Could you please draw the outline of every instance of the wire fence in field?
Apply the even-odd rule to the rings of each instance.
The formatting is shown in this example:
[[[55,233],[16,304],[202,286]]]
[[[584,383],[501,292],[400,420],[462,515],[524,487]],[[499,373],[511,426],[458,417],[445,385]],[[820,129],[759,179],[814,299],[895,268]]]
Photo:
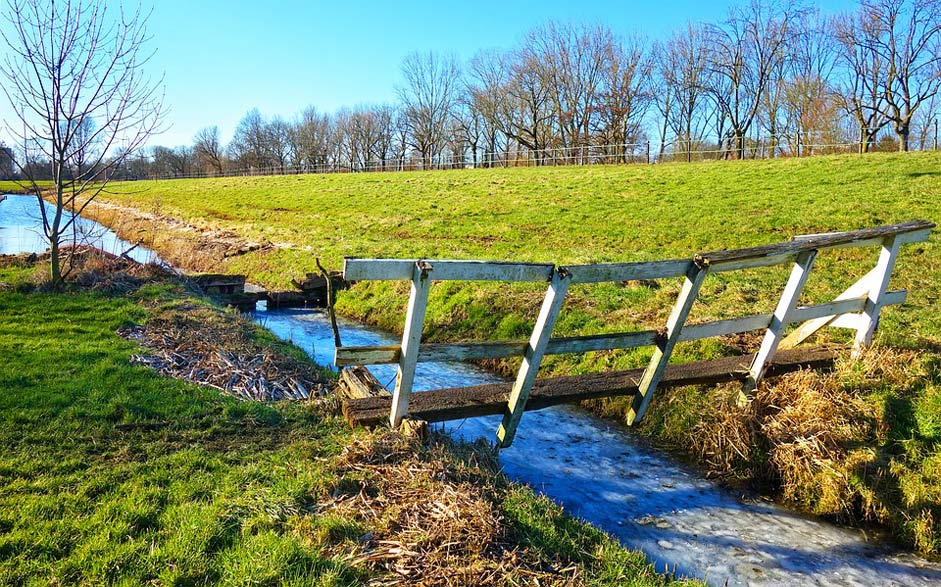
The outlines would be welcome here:
[[[804,143],[772,137],[760,140],[748,139],[744,145],[730,147],[727,143],[708,146],[699,141],[677,141],[652,148],[650,142],[536,149],[523,149],[516,147],[495,152],[467,150],[463,155],[438,155],[424,158],[415,153],[379,159],[359,159],[340,161],[321,161],[285,164],[236,167],[229,166],[222,169],[165,173],[147,173],[135,176],[130,170],[116,174],[119,179],[188,179],[218,177],[262,176],[440,170],[453,169],[632,164],[648,164],[729,159],[761,159],[861,153],[867,152],[859,142],[822,142]],[[932,144],[922,141],[918,150],[938,149],[937,138]],[[871,144],[868,151],[881,151],[898,149],[878,144]]]

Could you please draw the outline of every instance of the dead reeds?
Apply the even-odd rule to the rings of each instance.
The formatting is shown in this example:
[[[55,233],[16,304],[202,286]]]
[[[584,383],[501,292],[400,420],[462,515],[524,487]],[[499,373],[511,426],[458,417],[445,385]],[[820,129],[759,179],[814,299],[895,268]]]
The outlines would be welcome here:
[[[474,462],[462,465],[461,458],[446,455],[447,450],[461,452],[460,447],[446,447],[443,439],[436,436],[428,447],[417,440],[387,430],[359,439],[346,448],[338,464],[342,477],[340,483],[319,506],[321,513],[333,513],[358,520],[371,530],[356,540],[342,545],[335,554],[354,566],[365,566],[383,573],[369,585],[465,586],[548,585],[583,585],[581,566],[573,563],[538,561],[534,554],[511,540],[499,507],[500,489],[495,487],[488,471],[496,471],[494,462]],[[478,450],[465,449],[464,456],[472,460],[490,453],[478,446]]]

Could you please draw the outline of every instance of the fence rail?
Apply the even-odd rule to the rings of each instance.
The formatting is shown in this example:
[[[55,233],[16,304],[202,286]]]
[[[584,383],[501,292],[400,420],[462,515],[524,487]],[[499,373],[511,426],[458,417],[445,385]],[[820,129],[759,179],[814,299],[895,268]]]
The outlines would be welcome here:
[[[128,171],[124,172],[125,179],[191,179],[219,177],[268,176],[406,171],[547,166],[598,165],[699,161],[737,157],[736,150],[727,146],[707,146],[700,142],[673,141],[662,146],[648,142],[615,144],[605,144],[537,149],[506,149],[498,151],[479,150],[471,155],[440,155],[424,160],[416,155],[394,155],[384,158],[362,158],[340,162],[336,161],[309,162],[302,164],[268,165],[225,169],[221,171],[212,171],[160,173],[145,173],[138,177],[132,177]],[[778,157],[809,157],[826,154],[861,153],[861,144],[857,142],[836,143],[815,141],[790,145],[794,141],[793,137],[766,137],[758,139],[749,139],[744,149],[745,159],[764,159]],[[923,145],[921,150],[938,149],[937,142]]]
[[[688,259],[632,263],[612,263],[555,267],[550,264],[441,260],[346,259],[344,269],[345,280],[406,280],[412,283],[401,345],[336,348],[336,365],[399,364],[389,419],[394,427],[407,415],[417,363],[427,361],[453,361],[523,356],[523,361],[506,403],[503,421],[496,435],[502,447],[511,445],[544,355],[655,346],[653,354],[637,385],[628,423],[640,421],[667,369],[674,346],[680,342],[764,329],[766,333],[745,377],[744,393],[752,392],[774,361],[778,347],[794,347],[827,326],[855,329],[854,354],[871,342],[882,307],[905,302],[906,292],[886,289],[901,245],[926,241],[934,224],[926,221],[912,222],[846,232],[799,236],[787,242],[750,248],[700,253]],[[511,341],[421,344],[421,334],[431,282],[446,280],[549,282],[549,286],[529,341]],[[664,329],[559,338],[550,337],[570,284],[670,278],[683,277],[685,281]],[[793,267],[774,312],[689,325],[685,324],[707,274],[731,271],[791,263]],[[867,246],[881,246],[878,265],[833,301],[809,306],[798,306],[799,297],[819,251]],[[796,322],[802,325],[785,339],[785,326]]]

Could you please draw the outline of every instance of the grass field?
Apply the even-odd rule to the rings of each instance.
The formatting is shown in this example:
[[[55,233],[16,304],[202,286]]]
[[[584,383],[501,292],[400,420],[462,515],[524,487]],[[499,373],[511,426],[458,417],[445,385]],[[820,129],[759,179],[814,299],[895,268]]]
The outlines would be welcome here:
[[[551,502],[504,480],[484,454],[433,443],[427,449],[415,444],[385,449],[381,436],[354,431],[314,404],[265,405],[222,397],[217,391],[161,377],[148,368],[129,364],[130,356],[141,349],[116,335],[116,328],[192,305],[205,309],[207,303],[190,299],[177,283],[147,282],[127,293],[73,289],[61,295],[37,292],[33,285],[42,268],[0,265],[0,443],[0,585],[356,585],[397,576],[383,561],[409,560],[362,557],[377,540],[399,541],[410,530],[411,551],[450,552],[452,557],[419,559],[417,570],[430,580],[472,583],[494,570],[495,584],[522,584],[530,570],[546,584],[661,586],[670,582],[653,571],[641,554],[628,552],[600,532],[564,516]],[[442,547],[455,527],[420,506],[457,495],[491,527],[461,527],[468,548]],[[258,329],[259,340],[294,355],[302,354]],[[341,505],[372,497],[368,516]],[[433,529],[421,540],[403,520],[415,521]],[[396,499],[394,491],[436,498],[410,502]],[[219,320],[236,320],[231,314],[219,314]]]
[[[859,228],[916,219],[941,220],[941,152],[684,164],[511,169],[140,182],[116,186],[108,201],[183,220],[199,229],[230,231],[245,239],[275,244],[251,253],[206,262],[214,269],[245,273],[256,283],[280,287],[313,268],[317,256],[329,267],[340,268],[342,256],[465,258],[571,263],[648,260],[691,256],[694,252],[772,243],[800,234]],[[931,555],[941,552],[941,496],[925,488],[941,482],[941,432],[929,422],[937,422],[937,375],[941,345],[941,237],[937,231],[927,243],[904,248],[891,286],[910,290],[907,306],[885,310],[877,339],[885,346],[920,351],[921,380],[910,386],[855,385],[850,377],[845,387],[880,409],[880,428],[857,432],[842,441],[842,464],[808,465],[861,486],[880,485],[868,497],[895,511],[893,515],[872,516],[856,494],[825,500],[820,489],[789,496],[797,506],[846,519],[872,519],[889,525],[903,542]],[[526,339],[542,298],[542,286],[451,283],[433,286],[425,329],[426,341]],[[591,334],[662,326],[679,289],[679,281],[655,284],[635,283],[572,287],[554,334]],[[787,267],[709,276],[690,321],[771,311],[788,273]],[[664,396],[683,401],[654,401],[650,421],[640,432],[688,454],[704,418],[725,402],[714,389]],[[391,330],[401,330],[407,291],[405,284],[360,284],[340,295],[338,308],[345,314]],[[828,301],[873,266],[878,252],[872,249],[821,254],[802,299],[806,303]],[[132,239],[143,238],[168,259],[185,261],[184,250],[194,245],[194,230],[168,230],[165,224],[130,220],[102,210],[100,217]],[[649,349],[549,357],[542,374],[583,372],[645,365]],[[757,346],[757,335],[681,344],[674,355],[680,360],[739,353]],[[757,476],[775,487],[782,477],[765,448],[757,447],[746,457]],[[868,467],[847,466],[852,445],[871,448]],[[597,408],[615,416],[623,412],[623,403],[612,399]],[[874,478],[891,478],[891,484],[875,484]],[[839,332],[822,339],[845,340]],[[490,366],[510,370],[513,362]]]

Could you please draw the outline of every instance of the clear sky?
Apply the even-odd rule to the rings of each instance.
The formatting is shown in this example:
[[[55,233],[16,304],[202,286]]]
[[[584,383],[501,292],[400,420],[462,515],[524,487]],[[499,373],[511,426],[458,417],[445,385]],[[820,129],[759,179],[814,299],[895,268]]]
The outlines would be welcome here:
[[[445,2],[405,1],[397,2],[268,0],[155,0],[148,28],[157,53],[150,65],[154,77],[165,76],[168,131],[150,142],[170,146],[190,143],[197,129],[216,123],[227,142],[242,115],[256,105],[263,114],[291,117],[310,104],[328,112],[343,106],[394,100],[402,57],[414,50],[447,52],[466,60],[481,48],[510,48],[528,30],[547,21],[605,23],[618,33],[637,33],[660,39],[688,21],[718,21],[727,14],[730,0],[627,1],[563,0],[517,1],[472,0]],[[855,0],[827,0],[816,3],[830,13],[855,7]],[[0,113],[9,120],[5,103]]]

